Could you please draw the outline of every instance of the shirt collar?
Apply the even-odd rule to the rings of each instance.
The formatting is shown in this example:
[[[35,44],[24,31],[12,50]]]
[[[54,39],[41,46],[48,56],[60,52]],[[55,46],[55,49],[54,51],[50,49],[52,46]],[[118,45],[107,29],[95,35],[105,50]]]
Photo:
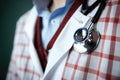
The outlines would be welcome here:
[[[33,3],[36,7],[39,14],[42,10],[48,9],[47,8],[51,0],[33,0]],[[74,1],[75,0],[66,0],[66,2],[65,6]]]
[[[49,6],[50,0],[33,0],[33,4],[38,8],[39,6],[40,9],[44,9],[47,8],[48,4]]]

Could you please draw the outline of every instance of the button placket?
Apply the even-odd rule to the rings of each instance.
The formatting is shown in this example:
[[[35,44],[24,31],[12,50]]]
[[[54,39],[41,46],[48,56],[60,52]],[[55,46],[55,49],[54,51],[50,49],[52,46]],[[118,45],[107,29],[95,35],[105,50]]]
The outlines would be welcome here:
[[[56,23],[56,19],[52,19],[51,22],[52,26],[53,25]]]

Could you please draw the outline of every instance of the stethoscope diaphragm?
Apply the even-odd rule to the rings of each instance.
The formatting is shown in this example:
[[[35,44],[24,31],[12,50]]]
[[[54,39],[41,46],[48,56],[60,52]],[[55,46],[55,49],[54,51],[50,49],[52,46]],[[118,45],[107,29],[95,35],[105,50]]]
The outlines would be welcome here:
[[[89,33],[87,32],[83,32],[87,30],[85,28],[81,28],[81,29],[78,29],[74,35],[74,39],[75,41],[73,46],[75,50],[79,52],[79,53],[83,53],[90,52],[94,50],[95,50],[98,45],[100,41],[100,33],[94,29]],[[82,33],[81,31],[82,30]]]

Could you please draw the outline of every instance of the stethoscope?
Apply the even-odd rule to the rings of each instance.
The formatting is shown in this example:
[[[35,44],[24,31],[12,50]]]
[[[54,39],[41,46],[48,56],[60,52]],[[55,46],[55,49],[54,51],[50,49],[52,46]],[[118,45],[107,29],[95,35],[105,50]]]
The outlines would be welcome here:
[[[92,11],[98,4],[100,4],[98,9],[96,13],[93,18],[88,21],[86,25],[82,28],[80,28],[77,30],[76,31],[74,34],[74,39],[75,41],[73,46],[75,50],[79,52],[80,53],[86,53],[94,51],[97,47],[100,41],[100,33],[95,29],[95,25],[97,22],[100,16],[104,9],[107,2],[107,0],[98,0],[95,2],[90,6],[88,6],[88,0],[84,0],[81,10],[81,14],[82,12],[85,16],[86,15]]]

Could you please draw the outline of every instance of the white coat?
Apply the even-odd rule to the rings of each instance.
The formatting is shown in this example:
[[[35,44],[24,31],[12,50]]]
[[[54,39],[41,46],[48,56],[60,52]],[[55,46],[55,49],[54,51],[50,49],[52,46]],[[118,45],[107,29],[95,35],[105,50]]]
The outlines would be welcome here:
[[[34,35],[34,31],[36,20],[38,15],[36,10],[34,6],[28,13],[27,13],[21,17],[17,24],[17,26],[15,38],[13,51],[10,63],[9,70],[7,76],[7,80],[120,80],[120,10],[120,1],[118,0],[110,0],[107,4],[105,9],[102,14],[96,26],[96,29],[100,32],[101,36],[101,40],[96,50],[91,53],[85,54],[81,54],[73,49],[72,47],[74,42],[73,36],[75,32],[79,27],[80,26],[77,26],[82,24],[75,22],[71,17],[70,19],[65,26],[61,32],[57,39],[53,45],[53,47],[48,51],[49,53],[48,61],[46,69],[44,73],[42,71],[41,65],[38,58],[33,42]],[[90,17],[94,15],[97,9],[97,8],[87,16],[91,16]]]

